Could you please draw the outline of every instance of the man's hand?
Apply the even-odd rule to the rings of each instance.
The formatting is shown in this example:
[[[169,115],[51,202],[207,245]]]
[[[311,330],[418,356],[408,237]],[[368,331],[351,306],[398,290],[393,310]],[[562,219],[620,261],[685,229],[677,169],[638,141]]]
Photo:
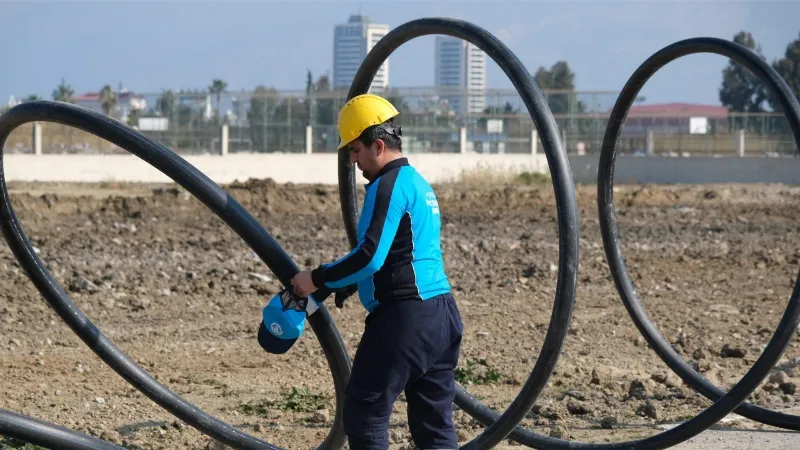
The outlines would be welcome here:
[[[310,294],[318,290],[318,289],[314,284],[312,279],[310,270],[306,270],[298,273],[292,278],[291,283],[293,287],[293,292],[299,296],[306,297]]]

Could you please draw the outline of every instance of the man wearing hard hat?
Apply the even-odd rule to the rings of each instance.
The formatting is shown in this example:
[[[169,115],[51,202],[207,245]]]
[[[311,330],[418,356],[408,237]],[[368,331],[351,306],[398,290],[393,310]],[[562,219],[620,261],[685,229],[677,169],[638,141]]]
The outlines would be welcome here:
[[[431,186],[409,163],[402,153],[401,130],[393,120],[399,113],[391,103],[376,95],[367,94],[355,97],[344,105],[339,116],[340,149],[348,148],[351,163],[356,165],[367,180],[365,198],[358,225],[358,246],[337,261],[297,274],[291,282],[296,295],[306,296],[320,288],[339,289],[357,283],[360,300],[367,311],[365,330],[355,356],[350,380],[345,391],[343,422],[351,450],[389,449],[388,425],[395,401],[401,392],[405,392],[408,408],[408,421],[412,438],[419,449],[458,449],[458,443],[452,419],[452,404],[455,393],[454,372],[459,356],[463,327],[444,267],[440,242],[441,221],[438,200]]]

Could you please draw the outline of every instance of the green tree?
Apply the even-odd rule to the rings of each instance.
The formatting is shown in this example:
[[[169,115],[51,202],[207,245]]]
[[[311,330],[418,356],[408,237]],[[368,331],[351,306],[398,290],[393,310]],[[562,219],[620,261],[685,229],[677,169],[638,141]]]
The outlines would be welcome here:
[[[168,141],[180,147],[187,148],[196,148],[205,145],[203,136],[218,132],[217,125],[212,122],[206,122],[202,113],[208,93],[204,90],[189,90],[181,89],[176,92],[169,90],[163,92],[156,103],[159,110],[162,114],[166,114],[169,120],[169,127],[170,131]]]
[[[127,120],[127,124],[132,127],[134,127],[138,126],[139,120],[140,114],[141,116],[141,111],[138,109],[132,109],[129,114]]]
[[[330,81],[328,75],[321,75],[317,80],[314,86],[316,97],[316,123],[326,125],[333,125],[337,123],[337,110]]]
[[[331,125],[335,124],[335,107],[333,93],[331,89],[329,77],[326,75],[321,75],[314,83],[311,71],[308,71],[306,82],[306,111],[309,124]]]
[[[170,121],[176,121],[179,129],[190,133],[194,131],[200,131],[201,128],[216,129],[216,125],[206,123],[201,112],[204,108],[206,95],[206,91],[190,90],[181,89],[174,95],[174,99],[170,110],[171,111]],[[169,97],[166,97],[165,102],[169,102]]]
[[[756,76],[742,65],[730,59],[729,64],[723,71],[722,83],[719,92],[719,98],[722,105],[732,112],[749,113],[757,113],[764,112],[763,103],[768,97],[766,88],[763,82]],[[733,42],[749,49],[764,59],[761,49],[749,32],[741,31],[734,36]]]
[[[309,95],[313,92],[314,88],[313,76],[311,71],[307,69],[306,88],[306,94]]]
[[[105,114],[111,116],[114,110],[118,103],[118,99],[116,93],[112,89],[110,85],[105,85],[100,92],[100,99],[101,105]]]
[[[220,79],[214,79],[211,86],[208,87],[208,92],[216,96],[216,104],[217,106],[216,111],[217,119],[220,119],[221,94],[225,91],[228,85],[224,80]]]
[[[410,113],[411,109],[404,97],[401,94],[398,89],[394,88],[388,88],[386,94],[383,96],[400,112],[401,116],[406,113]]]
[[[773,62],[772,66],[786,82],[796,97],[800,100],[800,32],[798,38],[787,45],[784,57]],[[769,95],[768,101],[773,111],[780,111],[781,109],[773,96]]]
[[[271,136],[268,127],[277,96],[276,90],[272,88],[267,88],[262,85],[257,86],[250,99],[250,106],[247,115],[250,131],[252,146],[255,151],[266,152],[269,147],[269,139]]]
[[[278,126],[277,133],[271,133],[272,136],[268,143],[269,147],[275,151],[294,152],[301,151],[303,143],[305,140],[305,126],[309,123],[308,110],[303,103],[303,99],[295,95],[291,95],[278,101],[272,113],[272,123]]]
[[[307,70],[306,85],[306,104],[308,119],[310,124],[316,123],[316,101],[314,93],[315,91],[315,87],[312,74],[310,70]]]
[[[533,78],[546,97],[551,112],[555,115],[579,114],[586,112],[586,105],[578,99],[575,90],[575,74],[571,69],[566,61],[557,61],[549,70],[544,67],[539,67]],[[590,121],[568,117],[558,117],[557,122],[559,127],[567,130],[569,134],[580,133],[586,133],[590,131],[592,125]]]
[[[503,122],[503,134],[509,137],[516,138],[522,137],[521,122],[521,118],[519,109],[514,107],[510,102],[506,102],[502,107],[495,106],[491,106],[484,109],[482,117],[477,120],[478,127],[481,132],[488,132],[488,120],[500,118]]]
[[[534,77],[535,82],[547,97],[549,106],[553,114],[566,114],[572,112],[584,112],[586,108],[583,102],[576,101],[574,79],[575,81],[575,75],[566,61],[558,61],[548,70],[544,67],[539,67]],[[568,92],[555,92],[551,93],[546,91],[570,91]]]
[[[157,99],[156,104],[156,110],[162,115],[171,118],[173,113],[176,102],[176,98],[175,94],[172,90],[168,89],[168,90],[163,91],[161,96]]]
[[[74,91],[71,86],[66,84],[63,77],[60,84],[52,93],[52,97],[54,101],[58,101],[62,102],[73,103],[75,102],[74,97]]]
[[[503,107],[499,107],[495,106],[486,107],[483,112],[483,116],[478,120],[478,124],[481,128],[485,130],[487,126],[487,121],[492,118],[494,118],[499,115],[514,115],[519,114],[519,110],[513,106],[510,102],[506,102]],[[504,122],[506,122],[508,118],[504,118]]]
[[[29,102],[41,100],[41,99],[38,95],[32,94],[30,95],[28,95],[24,100],[23,98],[22,102]]]
[[[542,91],[546,91],[552,88],[552,76],[549,70],[543,66],[540,66],[536,72],[534,76],[534,80],[536,84]]]

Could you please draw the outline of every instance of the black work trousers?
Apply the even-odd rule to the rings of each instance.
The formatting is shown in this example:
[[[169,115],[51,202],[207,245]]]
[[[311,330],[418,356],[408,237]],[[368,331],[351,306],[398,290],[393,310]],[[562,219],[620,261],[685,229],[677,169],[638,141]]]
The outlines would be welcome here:
[[[462,321],[454,299],[449,292],[424,301],[409,301],[381,304],[367,316],[365,331],[355,355],[350,379],[345,392],[343,422],[351,450],[385,450],[389,448],[388,426],[394,403],[401,392],[405,392],[407,403],[407,417],[412,438],[420,450],[445,449],[458,449],[458,441],[452,418],[452,405],[455,394],[454,370],[458,361],[463,331]]]

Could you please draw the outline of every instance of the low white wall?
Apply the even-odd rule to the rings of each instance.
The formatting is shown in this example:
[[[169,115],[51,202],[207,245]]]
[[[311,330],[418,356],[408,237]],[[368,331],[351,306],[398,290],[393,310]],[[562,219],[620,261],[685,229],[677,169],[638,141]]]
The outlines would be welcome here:
[[[621,156],[616,159],[615,183],[657,183],[661,184],[684,183],[775,183],[800,184],[800,158],[727,157],[723,158],[700,157],[682,158]],[[11,154],[3,156],[6,179],[10,181],[63,181],[94,182],[105,181],[168,182],[172,180],[133,155],[23,155]],[[227,184],[236,180],[243,181],[249,178],[271,178],[278,182],[337,184],[338,180],[336,154],[236,154],[223,156],[185,156],[186,160],[219,184]],[[411,163],[431,182],[451,181],[458,178],[463,171],[488,171],[515,173],[526,172],[549,173],[545,155],[540,153],[515,155],[445,154],[407,154]],[[570,156],[570,165],[575,183],[596,183],[598,156],[585,156]],[[365,182],[358,171],[357,182]]]
[[[156,169],[134,155],[28,155],[10,154],[4,156],[4,167],[6,179],[10,181],[74,181],[91,182],[108,181],[167,182],[172,181]],[[278,182],[338,184],[337,158],[335,154],[247,154],[237,153],[224,156],[183,156],[187,161],[219,184],[227,184],[236,180],[243,181],[249,178],[271,178]],[[484,169],[510,171],[517,173],[525,171],[543,173],[548,171],[545,155],[524,154],[514,155],[436,154],[408,154],[409,161],[431,182],[448,181],[458,177],[463,171],[480,170]],[[361,173],[357,171],[357,181],[362,180]]]
[[[618,156],[615,161],[614,172],[614,184],[694,184],[717,183],[769,183],[800,184],[800,158],[794,157],[669,157],[652,156],[654,157]],[[596,183],[599,156],[595,155],[570,156],[570,164],[573,175],[573,180],[577,183]]]

